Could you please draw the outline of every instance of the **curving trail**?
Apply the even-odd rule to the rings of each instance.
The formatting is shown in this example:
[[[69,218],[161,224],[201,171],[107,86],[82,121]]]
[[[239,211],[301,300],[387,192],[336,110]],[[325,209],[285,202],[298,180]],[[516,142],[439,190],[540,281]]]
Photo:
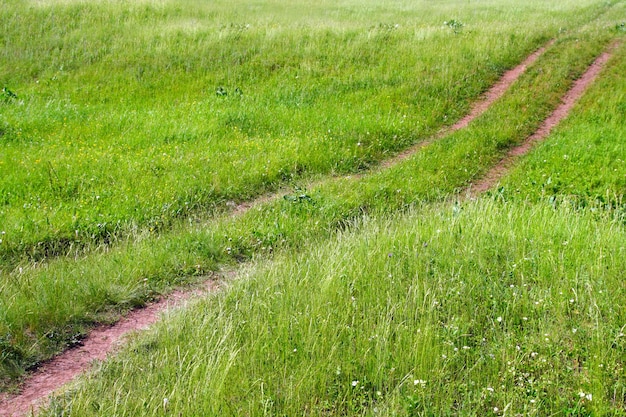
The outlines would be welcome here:
[[[499,98],[508,90],[511,86],[526,70],[531,65],[551,46],[552,46],[556,40],[552,39],[527,57],[519,64],[515,67],[505,72],[495,84],[491,86],[473,106],[468,114],[451,126],[443,128],[436,134],[418,143],[389,159],[382,161],[376,170],[384,170],[403,161],[437,140],[448,134],[467,127],[471,122],[480,116]],[[243,213],[255,206],[266,203],[282,196],[285,193],[275,192],[260,197],[255,200],[232,205],[233,211],[233,215],[238,215]],[[351,174],[350,177],[357,178],[363,177],[366,173]]]
[[[67,350],[41,366],[25,379],[18,394],[0,394],[0,417],[18,417],[34,413],[43,402],[54,392],[88,369],[94,361],[103,360],[123,342],[124,336],[133,331],[144,329],[157,321],[161,313],[168,309],[183,305],[185,301],[194,296],[202,295],[216,290],[218,286],[214,280],[208,280],[203,288],[190,291],[179,290],[143,308],[132,311],[124,318],[112,326],[102,326],[93,330],[80,346]],[[565,117],[586,89],[595,79],[611,55],[612,48],[600,55],[564,97],[561,105],[547,118],[536,132],[520,145],[514,148],[482,179],[470,185],[467,196],[471,198],[492,187],[509,169],[516,158],[528,152],[535,142],[542,140],[550,133],[551,129]],[[453,125],[443,130],[438,134],[416,145],[381,164],[380,169],[384,169],[400,162],[446,134],[467,127],[469,123],[485,112],[494,101],[501,97],[519,77],[554,41],[550,41],[547,45],[537,50],[516,67],[503,75],[499,81],[490,88],[466,116]],[[274,194],[259,198],[253,202],[243,203],[233,208],[233,215],[243,213],[254,205],[279,198],[281,194]]]

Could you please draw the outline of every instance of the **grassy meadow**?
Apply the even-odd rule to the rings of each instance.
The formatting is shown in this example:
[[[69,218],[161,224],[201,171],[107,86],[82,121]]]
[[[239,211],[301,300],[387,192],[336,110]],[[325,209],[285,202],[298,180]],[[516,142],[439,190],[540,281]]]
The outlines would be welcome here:
[[[552,5],[542,1],[521,5],[500,0],[477,4],[459,2],[335,1],[310,2],[184,1],[10,1],[1,2],[2,39],[0,84],[16,96],[3,99],[0,115],[0,208],[2,272],[59,255],[73,255],[140,232],[167,230],[175,219],[223,210],[228,202],[243,202],[291,181],[321,175],[357,172],[424,138],[466,113],[471,102],[502,73],[549,39],[576,28],[612,8],[611,3],[578,0]]]
[[[94,415],[504,415],[622,416],[626,403],[625,305],[626,236],[619,208],[593,205],[554,204],[555,199],[541,200],[543,184],[529,181],[520,171],[535,159],[545,158],[554,146],[573,147],[580,141],[580,130],[601,119],[616,122],[598,140],[586,141],[585,153],[571,156],[583,172],[605,169],[607,147],[619,147],[623,79],[626,51],[622,46],[603,74],[563,126],[501,182],[505,184],[491,196],[459,204],[441,203],[418,204],[402,215],[366,216],[333,238],[311,239],[295,256],[288,250],[272,259],[247,266],[225,290],[166,317],[149,333],[135,337],[124,351],[52,402],[47,414]],[[594,183],[605,195],[623,195],[623,187],[608,175]],[[568,202],[571,186],[581,186],[573,175],[553,196]],[[545,164],[536,170],[537,177],[550,175],[558,166]],[[519,190],[515,200],[503,198],[507,188]],[[600,103],[592,99],[604,91],[614,92]]]
[[[10,390],[26,370],[80,339],[94,323],[106,322],[172,288],[221,277],[223,269],[237,269],[237,276],[218,293],[164,317],[164,321],[54,399],[44,415],[96,416],[193,415],[622,415],[626,407],[625,212],[626,47],[619,43],[609,64],[566,121],[484,197],[475,201],[453,202],[511,148],[533,132],[597,55],[625,34],[626,6],[623,1],[516,2],[511,0],[419,2],[401,1],[280,2],[118,1],[0,1],[0,88],[0,372],[0,385]],[[499,101],[465,129],[444,136],[397,164],[380,170],[376,164],[454,124],[499,76],[550,39],[556,40]],[[292,190],[283,198],[260,202],[244,213],[231,215],[231,206],[279,189]]]
[[[53,402],[49,415],[99,416],[186,415],[369,415],[623,415],[626,399],[624,372],[626,346],[624,296],[623,272],[626,267],[626,234],[622,224],[566,209],[555,210],[548,205],[526,206],[483,200],[461,206],[423,206],[402,217],[367,219],[328,242],[314,242],[298,255],[289,254],[246,270],[222,292],[169,315],[149,333],[135,338],[121,354],[104,364],[94,374]]]

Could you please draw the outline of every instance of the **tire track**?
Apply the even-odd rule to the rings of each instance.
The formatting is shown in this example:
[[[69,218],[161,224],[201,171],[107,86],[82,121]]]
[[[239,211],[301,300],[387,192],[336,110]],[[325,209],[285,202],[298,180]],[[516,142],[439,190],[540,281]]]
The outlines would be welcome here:
[[[561,103],[540,126],[535,132],[520,144],[510,149],[506,155],[480,179],[474,182],[466,188],[467,198],[472,199],[492,188],[510,171],[516,161],[522,156],[526,154],[533,148],[536,143],[543,141],[560,122],[569,115],[573,107],[588,88],[596,79],[608,61],[619,44],[619,42],[614,42],[608,47],[606,51],[599,55],[587,69],[583,75],[575,81],[570,89],[561,99]]]
[[[100,361],[122,344],[125,336],[134,331],[145,329],[156,322],[165,310],[182,306],[191,297],[204,295],[217,289],[219,285],[213,280],[208,280],[203,288],[190,291],[178,290],[143,308],[134,310],[115,324],[108,326],[100,326],[91,331],[79,346],[67,350],[41,365],[23,380],[19,394],[0,394],[0,417],[20,417],[29,413],[34,414],[50,395],[90,368],[94,361]],[[478,101],[467,115],[453,125],[430,137],[380,164],[377,170],[383,170],[401,162],[437,140],[448,134],[464,128],[481,115],[499,98],[508,90],[511,86],[555,41],[551,40],[526,58],[523,62],[505,73]],[[232,216],[239,215],[260,204],[266,203],[283,196],[285,192],[276,192],[262,196],[251,202],[245,202],[238,204],[230,203]],[[363,173],[355,177],[363,177]]]
[[[434,135],[429,137],[394,156],[381,162],[376,168],[368,172],[348,175],[353,178],[361,178],[371,172],[387,169],[405,160],[446,135],[467,127],[473,121],[487,111],[489,107],[507,91],[511,86],[526,70],[531,65],[551,46],[555,43],[555,39],[551,39],[543,46],[536,50],[528,56],[519,64],[513,68],[505,72],[496,83],[491,86],[472,107],[469,113],[453,125],[442,129]],[[252,201],[248,201],[237,204],[231,202],[229,204],[232,208],[232,215],[239,215],[258,205],[267,203],[275,199],[280,198],[289,193],[286,191],[279,191],[266,194]],[[308,187],[314,187],[317,183],[311,183]]]
[[[383,162],[380,166],[380,170],[388,168],[406,159],[416,153],[420,150],[446,135],[467,127],[474,120],[483,114],[496,100],[500,98],[525,71],[531,65],[551,46],[554,44],[555,40],[553,39],[530,55],[521,63],[512,69],[506,71],[498,81],[483,94],[482,99],[475,103],[469,113],[464,117],[453,125],[443,129],[435,135],[421,142],[391,158]]]
[[[34,414],[50,395],[64,385],[70,382],[80,374],[88,370],[94,362],[104,360],[108,354],[120,346],[123,342],[124,337],[132,332],[145,329],[156,322],[165,311],[184,306],[185,302],[194,297],[205,295],[218,289],[218,285],[215,280],[211,279],[205,282],[202,287],[191,290],[178,290],[142,308],[133,310],[127,315],[113,325],[96,327],[89,334],[78,346],[67,350],[41,365],[30,375],[26,379],[20,388],[19,394],[14,395],[0,394],[0,417],[19,417]]]

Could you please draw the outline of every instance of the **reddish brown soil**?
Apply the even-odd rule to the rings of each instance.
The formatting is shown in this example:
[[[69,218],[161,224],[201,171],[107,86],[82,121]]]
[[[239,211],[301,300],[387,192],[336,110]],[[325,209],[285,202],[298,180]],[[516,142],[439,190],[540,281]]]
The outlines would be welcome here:
[[[19,394],[14,395],[0,394],[0,417],[18,417],[37,410],[38,406],[53,392],[72,380],[79,374],[89,369],[93,361],[102,360],[120,344],[124,336],[133,331],[144,329],[158,320],[160,313],[169,308],[180,305],[192,296],[214,290],[216,286],[215,281],[209,281],[205,289],[193,291],[177,291],[164,298],[141,309],[135,310],[117,323],[111,326],[104,326],[94,329],[79,347],[70,349],[42,365],[28,377],[21,387]],[[521,145],[511,150],[508,155],[481,180],[471,187],[471,195],[476,195],[492,187],[510,166],[514,158],[527,152],[534,143],[546,137],[554,126],[566,116],[575,102],[595,78],[610,56],[610,52],[606,52],[599,57],[563,98],[563,102],[538,130]],[[531,55],[520,65],[504,74],[502,78],[490,89],[468,115],[439,134],[402,153],[381,165],[383,169],[399,162],[445,134],[464,128],[473,120],[479,116],[510,87],[513,82],[544,52],[545,48],[541,48]],[[256,204],[247,203],[234,207],[235,214],[244,212]],[[274,197],[266,196],[260,200],[268,201],[276,197],[274,193]]]
[[[556,126],[568,115],[574,105],[590,85],[597,77],[604,66],[611,56],[616,44],[613,44],[609,49],[598,57],[596,59],[582,76],[576,80],[571,88],[562,98],[561,103],[541,125],[535,133],[530,136],[521,144],[511,149],[503,159],[496,165],[481,179],[470,186],[468,190],[468,198],[473,198],[482,193],[494,187],[503,176],[509,171],[516,159],[529,152],[536,143],[541,141],[547,137],[555,126]]]
[[[0,417],[18,417],[37,410],[38,406],[53,392],[72,380],[79,374],[86,371],[94,361],[105,359],[108,354],[121,344],[125,335],[133,331],[144,329],[157,321],[161,313],[167,309],[179,306],[191,297],[214,290],[217,286],[214,281],[207,281],[205,288],[183,291],[176,291],[165,297],[143,308],[131,311],[128,315],[113,325],[97,327],[82,342],[81,346],[70,349],[43,364],[27,378],[22,386],[18,395],[0,394]]]

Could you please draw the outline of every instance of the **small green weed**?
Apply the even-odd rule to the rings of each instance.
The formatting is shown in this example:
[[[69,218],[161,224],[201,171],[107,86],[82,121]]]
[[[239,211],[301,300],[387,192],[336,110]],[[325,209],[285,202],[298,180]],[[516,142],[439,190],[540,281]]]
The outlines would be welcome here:
[[[8,103],[18,98],[17,94],[5,87],[3,87],[0,93],[0,101],[5,102],[3,103]]]
[[[301,188],[299,187],[295,187],[295,193],[293,194],[288,194],[284,196],[284,200],[296,203],[303,202],[314,203],[314,201],[311,196],[306,193],[306,189]]]
[[[444,26],[446,26],[452,30],[455,34],[459,34],[463,29],[465,25],[460,21],[453,19],[448,21],[444,21]]]

